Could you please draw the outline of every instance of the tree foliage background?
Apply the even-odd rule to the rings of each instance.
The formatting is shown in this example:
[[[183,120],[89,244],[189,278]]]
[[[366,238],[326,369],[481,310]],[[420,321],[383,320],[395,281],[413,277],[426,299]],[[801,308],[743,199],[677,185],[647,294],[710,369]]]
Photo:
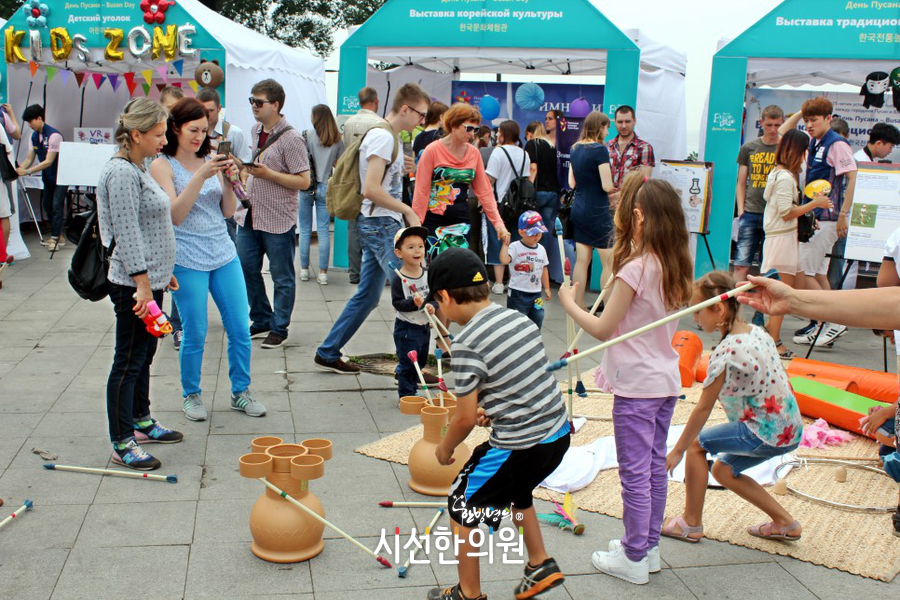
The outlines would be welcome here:
[[[226,17],[290,46],[306,48],[323,57],[331,54],[335,48],[331,36],[335,30],[361,24],[384,4],[386,0],[275,0],[200,0],[203,4]],[[0,0],[0,16],[7,19],[23,4],[22,0]]]

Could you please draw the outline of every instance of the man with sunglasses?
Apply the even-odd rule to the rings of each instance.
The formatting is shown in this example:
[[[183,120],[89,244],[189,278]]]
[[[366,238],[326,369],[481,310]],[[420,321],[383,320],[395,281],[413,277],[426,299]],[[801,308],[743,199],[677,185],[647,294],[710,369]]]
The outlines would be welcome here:
[[[295,232],[299,203],[298,191],[309,188],[310,180],[308,152],[301,133],[290,126],[281,113],[285,100],[284,88],[277,82],[269,78],[254,85],[249,99],[254,117],[259,124],[252,129],[252,160],[241,167],[250,173],[246,185],[250,208],[240,208],[234,216],[239,226],[236,243],[250,302],[251,338],[265,337],[261,348],[276,348],[285,343],[295,299],[296,281],[294,266]],[[268,299],[261,271],[264,255],[268,257],[270,271],[274,286],[274,310]]]
[[[356,293],[347,303],[325,340],[317,349],[314,363],[319,369],[340,374],[358,374],[359,367],[342,360],[341,351],[378,304],[387,278],[393,274],[394,246],[394,235],[405,224],[418,227],[421,223],[411,207],[402,202],[402,175],[414,167],[414,159],[403,154],[398,135],[401,131],[410,131],[424,123],[426,112],[431,102],[430,96],[418,84],[407,84],[397,90],[386,124],[373,127],[365,134],[359,150],[359,175],[364,199],[356,222],[363,253],[359,284]]]

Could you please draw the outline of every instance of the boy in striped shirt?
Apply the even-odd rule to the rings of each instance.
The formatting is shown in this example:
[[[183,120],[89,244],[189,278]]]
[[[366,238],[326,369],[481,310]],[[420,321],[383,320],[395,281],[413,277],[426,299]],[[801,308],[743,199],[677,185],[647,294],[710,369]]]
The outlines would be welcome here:
[[[435,588],[428,593],[428,600],[481,600],[487,597],[481,594],[477,547],[470,542],[471,531],[482,523],[497,530],[503,517],[512,517],[515,526],[522,527],[529,558],[524,577],[514,592],[517,599],[530,598],[561,584],[565,578],[553,558],[546,554],[532,498],[533,489],[557,468],[570,444],[570,427],[557,380],[545,370],[547,359],[538,327],[524,315],[491,302],[486,267],[472,251],[452,247],[435,258],[428,272],[429,300],[437,301],[446,317],[464,327],[451,344],[452,364],[459,406],[435,455],[442,465],[451,464],[453,451],[466,438],[475,425],[492,427],[489,441],[476,448],[451,487],[448,503],[450,516],[459,528],[460,543],[457,552],[459,583],[446,589]]]

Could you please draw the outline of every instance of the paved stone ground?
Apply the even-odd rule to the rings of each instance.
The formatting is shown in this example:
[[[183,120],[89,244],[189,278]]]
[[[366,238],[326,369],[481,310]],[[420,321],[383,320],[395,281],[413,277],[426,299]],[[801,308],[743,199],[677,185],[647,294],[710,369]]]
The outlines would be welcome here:
[[[456,582],[455,568],[439,564],[414,566],[407,579],[397,579],[396,571],[380,569],[353,546],[327,531],[326,551],[311,561],[293,565],[268,564],[251,555],[248,515],[261,486],[238,476],[237,460],[256,434],[277,434],[290,441],[320,436],[334,440],[335,451],[324,478],[311,483],[333,521],[374,548],[382,529],[425,527],[433,514],[430,509],[379,509],[377,500],[419,497],[406,486],[407,468],[357,455],[352,449],[414,424],[395,408],[396,392],[388,378],[372,375],[349,377],[315,372],[312,355],[354,289],[343,272],[331,271],[329,286],[300,282],[288,344],[277,350],[253,349],[253,391],[269,408],[269,416],[255,420],[228,409],[229,388],[222,325],[212,304],[203,375],[204,396],[212,417],[204,423],[187,422],[182,415],[177,356],[169,339],[162,342],[154,364],[151,386],[154,416],[187,436],[182,444],[150,447],[165,464],[161,472],[179,474],[177,485],[42,470],[31,448],[38,447],[57,453],[61,464],[107,466],[109,457],[104,389],[113,353],[112,313],[108,300],[94,304],[78,299],[66,281],[71,245],[50,260],[32,235],[27,240],[36,257],[8,268],[0,295],[0,497],[6,501],[0,513],[4,517],[29,497],[36,508],[0,531],[0,599],[150,597],[155,599],[204,597],[354,599],[423,598],[429,586]],[[695,547],[668,540],[662,542],[663,571],[646,587],[634,586],[594,572],[589,554],[623,532],[619,520],[582,511],[588,534],[582,537],[545,529],[546,544],[568,575],[565,586],[547,594],[546,598],[657,597],[747,597],[796,598],[897,597],[900,583],[885,584],[793,560],[708,540]],[[390,296],[385,292],[379,307],[346,349],[351,354],[392,351]],[[824,360],[881,368],[881,344],[867,331],[853,331]],[[493,598],[508,598],[521,573],[518,566],[482,566],[485,591]],[[550,302],[543,332],[549,355],[558,356],[564,351],[564,314]],[[747,524],[761,520],[754,510],[748,509]],[[793,330],[800,322],[790,319],[784,330]]]

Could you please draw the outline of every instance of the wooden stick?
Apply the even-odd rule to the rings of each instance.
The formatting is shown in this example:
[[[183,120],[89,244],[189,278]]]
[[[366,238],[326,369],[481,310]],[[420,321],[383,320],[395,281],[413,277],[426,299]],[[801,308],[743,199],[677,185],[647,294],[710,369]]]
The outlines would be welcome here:
[[[439,327],[440,321],[435,315],[433,315],[426,310],[424,312],[428,317],[433,327],[438,334],[438,337],[444,345],[444,347],[448,354],[452,354],[449,344],[447,342],[445,337],[441,335]]]
[[[426,507],[431,508],[436,508],[444,506],[447,506],[447,502],[430,502],[426,501],[422,502],[410,501],[412,502],[404,501],[381,501],[378,506],[385,507],[399,507],[422,508]]]
[[[438,347],[435,352],[437,365],[439,385],[439,397],[440,405],[443,409],[444,405],[444,389],[447,385],[440,385],[443,384],[442,359],[443,353]]]
[[[398,570],[398,576],[401,578],[406,578],[407,573],[419,547],[415,546],[408,560]],[[437,512],[428,526],[425,531],[426,536],[430,535],[430,532],[446,509],[443,505]]]
[[[817,454],[805,453],[799,453],[795,455],[799,458],[804,459],[816,458],[837,460],[869,462],[879,462],[879,458],[842,455]]]
[[[594,415],[577,414],[573,416],[576,418],[582,418],[586,419],[590,421],[612,421],[612,416],[607,417]]]
[[[563,272],[563,285],[571,288],[571,279],[565,268],[565,247],[563,239],[563,230],[561,222],[557,217],[555,224],[555,234],[559,249],[561,264]],[[569,422],[573,417],[574,406],[573,395],[572,369],[569,368],[567,374],[567,411]],[[567,313],[566,317],[567,329],[567,343],[573,346],[574,322],[571,316]],[[551,363],[546,370],[556,370],[548,368],[557,363]]]
[[[45,469],[51,470],[66,471],[93,474],[116,476],[120,477],[145,479],[175,483],[178,481],[177,475],[159,475],[137,472],[98,468],[92,468],[52,464],[54,463],[46,463],[42,465]]]
[[[414,366],[424,390],[427,398],[430,404],[434,407],[434,400],[430,393],[427,385],[425,381],[423,372],[422,372],[417,360],[417,352],[414,350],[408,353],[407,356]]]
[[[13,513],[1,521],[0,522],[0,528],[4,527],[8,523],[23,512],[31,510],[33,506],[33,502],[30,500],[25,500],[23,506],[18,509]]]
[[[672,314],[657,321],[627,333],[575,355],[567,357],[551,363],[547,367],[547,371],[555,371],[569,364],[596,353],[619,343],[640,335],[658,327],[696,313],[703,309],[726,300],[755,287],[753,283],[749,282],[730,291]],[[764,275],[769,278],[778,273],[773,269]]]
[[[382,565],[392,569],[392,566],[390,562],[365,546],[357,540],[334,525],[322,517],[314,511],[301,503],[271,483],[265,477],[258,480],[271,490],[327,527],[331,529],[373,557]]]
[[[606,287],[602,288],[600,293],[590,311],[591,316],[595,314],[611,286],[609,285]],[[568,348],[567,353],[572,353],[577,346],[580,339],[584,332],[584,328],[580,328],[577,332],[574,340]]]

